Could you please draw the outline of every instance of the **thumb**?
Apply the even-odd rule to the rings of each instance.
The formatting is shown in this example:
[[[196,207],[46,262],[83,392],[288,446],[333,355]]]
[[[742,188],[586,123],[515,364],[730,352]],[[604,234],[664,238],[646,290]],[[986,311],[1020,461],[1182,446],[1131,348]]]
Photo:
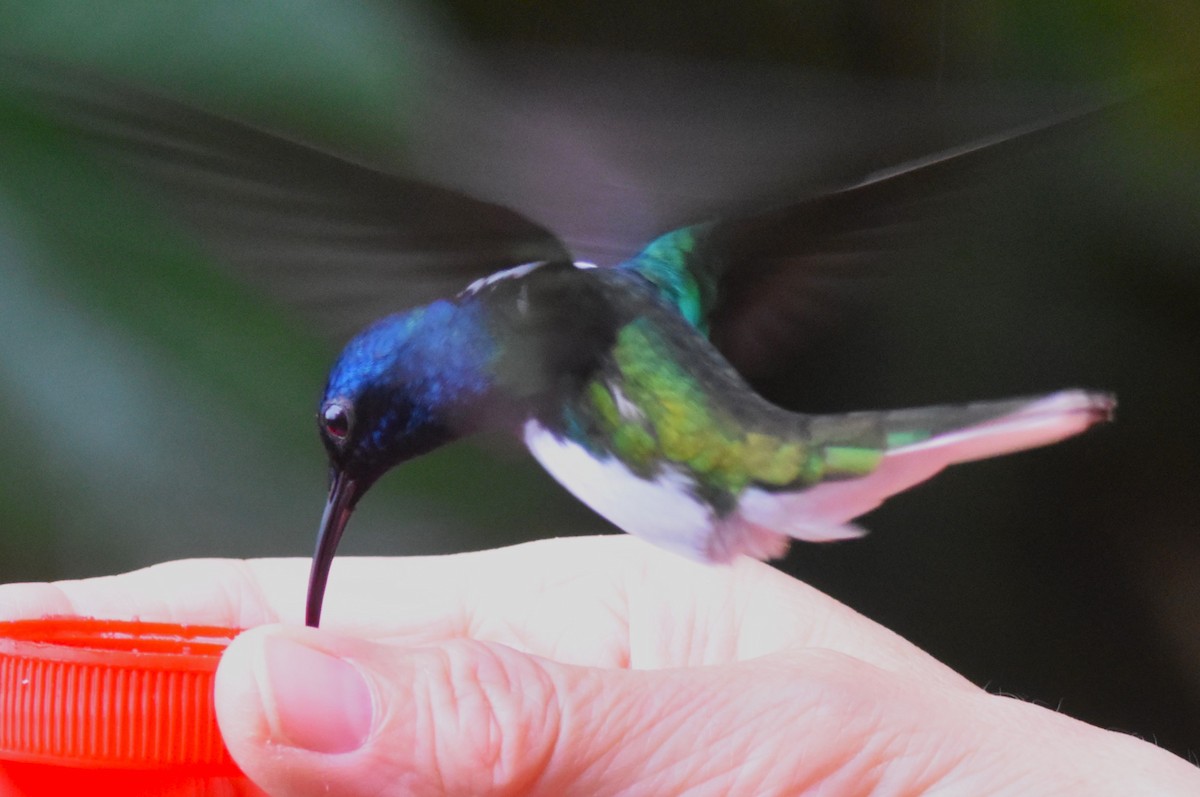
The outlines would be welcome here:
[[[227,650],[217,674],[216,699],[221,730],[232,755],[253,780],[276,797],[314,795],[579,795],[699,793],[786,793],[841,768],[862,749],[864,737],[879,726],[851,718],[878,715],[865,709],[864,683],[887,674],[855,659],[821,651],[717,667],[648,671],[588,668],[557,663],[495,644],[458,640],[422,648],[407,648],[297,627],[269,626],[244,633]]]
[[[422,648],[409,648],[341,636],[310,628],[271,626],[246,631],[224,653],[216,676],[215,697],[220,730],[232,755],[248,776],[272,796],[337,795],[490,795],[537,783],[546,773],[559,736],[558,687],[536,659],[503,646],[460,640]]]
[[[788,794],[823,782],[832,794],[879,777],[892,742],[914,736],[913,720],[930,707],[907,701],[924,690],[913,684],[896,685],[898,675],[829,651],[800,652],[723,666],[651,671],[587,668],[540,659],[501,645],[459,640],[416,649],[343,637],[313,629],[273,626],[245,632],[227,650],[217,674],[216,699],[220,728],[232,755],[251,778],[274,797],[443,795]],[[928,765],[945,755],[944,746],[931,745],[923,756],[908,748],[900,766],[929,778]],[[906,781],[907,774],[893,770],[890,775]]]

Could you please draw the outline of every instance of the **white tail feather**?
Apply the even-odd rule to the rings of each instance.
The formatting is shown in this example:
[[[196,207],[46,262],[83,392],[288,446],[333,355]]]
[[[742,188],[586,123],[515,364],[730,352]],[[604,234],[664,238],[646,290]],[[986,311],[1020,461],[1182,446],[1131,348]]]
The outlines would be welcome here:
[[[945,450],[949,458],[945,464],[971,461],[1052,444],[1080,433],[1100,420],[1107,420],[1111,415],[1115,403],[1110,396],[1080,391],[1063,391],[1032,402],[1016,412],[972,426],[939,435],[913,445],[901,447],[887,453],[885,459],[898,456],[906,456],[933,449]]]
[[[1016,412],[886,452],[880,465],[866,476],[822,483],[796,493],[771,493],[755,488],[743,494],[738,513],[743,521],[806,541],[825,541],[860,536],[864,530],[847,522],[879,506],[885,499],[934,476],[949,465],[1051,444],[1076,434],[1110,415],[1114,404],[1110,397],[1078,391],[1064,391],[1032,402]]]

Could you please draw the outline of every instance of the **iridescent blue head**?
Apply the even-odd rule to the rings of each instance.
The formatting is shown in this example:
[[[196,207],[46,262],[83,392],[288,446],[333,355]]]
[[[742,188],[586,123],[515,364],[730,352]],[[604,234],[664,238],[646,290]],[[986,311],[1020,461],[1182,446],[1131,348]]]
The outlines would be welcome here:
[[[318,623],[325,584],[336,547],[357,500],[387,469],[461,436],[479,423],[483,403],[493,383],[492,370],[496,348],[484,322],[483,309],[476,302],[439,301],[425,307],[384,318],[364,330],[348,343],[331,370],[317,417],[320,435],[330,457],[331,489],[319,530],[310,578],[306,621],[310,626]]]

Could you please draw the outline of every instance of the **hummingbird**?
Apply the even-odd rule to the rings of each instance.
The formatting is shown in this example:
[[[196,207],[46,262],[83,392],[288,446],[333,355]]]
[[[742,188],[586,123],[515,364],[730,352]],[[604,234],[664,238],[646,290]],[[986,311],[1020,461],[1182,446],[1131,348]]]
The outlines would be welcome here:
[[[316,417],[332,475],[310,570],[305,622],[316,626],[336,548],[361,497],[390,468],[473,433],[497,430],[513,434],[559,483],[615,526],[664,548],[704,562],[722,563],[744,554],[765,560],[782,555],[792,539],[821,542],[861,536],[854,519],[952,464],[1054,443],[1111,417],[1116,400],[1104,393],[1073,389],[1036,397],[911,409],[806,416],[772,405],[752,387],[753,377],[779,363],[818,314],[805,276],[890,249],[892,232],[918,202],[963,182],[978,167],[1022,152],[1090,121],[1109,105],[1070,112],[922,158],[792,202],[681,226],[654,239],[630,257],[599,268],[577,261],[564,240],[519,211],[404,173],[353,159],[170,99],[73,71],[9,70],[74,135],[163,198],[245,276],[299,306],[318,293],[329,307],[329,284],[379,302],[380,286],[355,280],[380,262],[398,262],[439,280],[463,276],[459,293],[379,319],[351,338],[329,372]],[[474,127],[484,135],[497,127],[490,117]]]
[[[511,267],[472,282],[457,295],[380,319],[352,338],[331,368],[317,414],[319,432],[330,461],[331,487],[319,527],[308,587],[306,623],[316,627],[334,553],[358,501],[378,478],[396,465],[481,430],[506,430],[516,435],[542,467],[578,499],[619,528],[656,545],[702,562],[725,563],[742,554],[765,560],[782,556],[793,539],[820,543],[857,537],[865,532],[852,520],[953,464],[1049,445],[1111,418],[1116,400],[1107,393],[1074,389],[1033,397],[895,410],[811,416],[787,411],[763,399],[715,344],[751,303],[737,301],[739,282],[769,270],[796,229],[829,216],[830,207],[872,206],[882,195],[903,191],[907,183],[964,167],[999,144],[986,141],[870,177],[858,184],[756,217],[694,224],[660,236],[633,257],[608,269],[572,260],[567,253]],[[1044,131],[1044,126],[1001,138],[1003,144]]]

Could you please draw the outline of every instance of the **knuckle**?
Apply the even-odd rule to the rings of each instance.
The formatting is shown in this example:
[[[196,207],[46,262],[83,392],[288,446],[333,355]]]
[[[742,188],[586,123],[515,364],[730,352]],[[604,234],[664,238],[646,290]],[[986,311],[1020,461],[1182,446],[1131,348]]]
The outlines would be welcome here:
[[[557,691],[552,678],[536,660],[499,645],[462,641],[439,647],[421,669],[414,693],[418,721],[413,742],[425,751],[422,757],[441,782],[438,791],[445,794],[521,794],[527,792],[545,770],[560,730]]]

